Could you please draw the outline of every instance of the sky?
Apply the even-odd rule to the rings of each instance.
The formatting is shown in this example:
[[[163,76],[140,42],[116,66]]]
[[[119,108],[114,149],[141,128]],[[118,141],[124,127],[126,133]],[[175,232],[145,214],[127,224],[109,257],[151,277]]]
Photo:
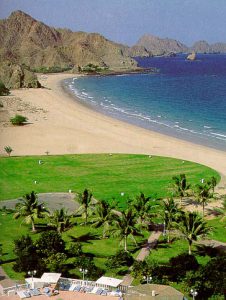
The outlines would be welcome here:
[[[0,19],[7,18],[13,10],[21,10],[27,13],[36,19],[56,28],[68,28],[75,31],[97,32],[104,35],[108,39],[131,46],[135,44],[142,35],[147,34],[152,34],[166,39],[166,37],[176,39],[190,46],[196,41],[201,40],[205,40],[210,43],[221,42],[226,42],[226,0],[0,0]]]

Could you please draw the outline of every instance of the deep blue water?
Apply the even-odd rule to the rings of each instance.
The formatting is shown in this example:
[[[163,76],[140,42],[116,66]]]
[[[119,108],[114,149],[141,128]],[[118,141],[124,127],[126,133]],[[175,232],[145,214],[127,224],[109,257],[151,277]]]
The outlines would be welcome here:
[[[197,143],[226,151],[226,55],[198,55],[197,60],[192,62],[186,60],[185,54],[174,57],[137,58],[139,65],[143,67],[156,67],[160,72],[153,74],[140,74],[98,77],[90,77],[67,79],[64,84],[84,103],[97,110],[117,118],[148,129],[153,130]]]

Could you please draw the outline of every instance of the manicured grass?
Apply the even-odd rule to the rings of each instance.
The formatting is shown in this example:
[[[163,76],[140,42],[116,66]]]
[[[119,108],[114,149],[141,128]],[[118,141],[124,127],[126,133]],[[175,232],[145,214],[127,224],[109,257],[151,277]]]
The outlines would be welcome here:
[[[163,237],[162,236],[159,240],[158,247],[157,245],[156,249],[152,250],[149,256],[149,259],[157,261],[160,264],[164,264],[168,263],[171,258],[183,253],[188,253],[188,244],[186,240],[180,239],[176,240],[171,243],[167,243]],[[203,265],[207,263],[210,258],[207,256],[202,256],[197,253],[195,245],[193,243],[193,253],[196,257],[199,263]]]
[[[85,226],[80,224],[81,220],[80,218],[76,218],[76,225],[66,232],[62,233],[62,237],[66,243],[66,248],[69,248],[69,245],[74,243],[75,240],[82,236],[89,235],[90,237],[87,241],[81,242],[83,252],[94,256],[94,261],[98,267],[106,271],[106,274],[112,274],[117,277],[116,270],[107,270],[106,263],[107,260],[110,256],[115,254],[118,250],[123,249],[123,244],[120,244],[120,240],[114,237],[110,237],[107,239],[102,239],[102,228],[94,228],[89,224]],[[0,244],[3,248],[2,265],[4,269],[11,278],[18,279],[23,279],[25,274],[21,273],[16,273],[13,269],[13,260],[16,258],[13,252],[14,244],[14,240],[19,238],[23,235],[30,234],[33,240],[35,240],[39,238],[40,233],[31,233],[31,225],[22,224],[22,219],[17,220],[13,219],[13,213],[7,213],[0,210]],[[136,257],[138,248],[142,246],[136,247],[130,239],[128,241],[128,248],[132,253],[134,257]],[[143,237],[136,237],[136,241],[140,244],[146,240],[151,232],[146,231],[142,231]],[[70,271],[71,275],[81,276],[78,270],[72,268]],[[43,219],[42,223],[44,223]]]
[[[107,154],[85,154],[83,155],[43,156],[11,157],[4,157],[0,158],[0,200],[12,199],[20,197],[25,194],[34,190],[38,193],[43,192],[66,192],[70,189],[76,192],[82,192],[86,187],[92,191],[95,198],[100,199],[112,200],[114,198],[120,202],[123,208],[127,199],[134,197],[142,191],[148,195],[156,195],[159,197],[165,197],[170,195],[169,187],[172,185],[172,176],[185,173],[190,184],[197,184],[201,178],[208,178],[215,176],[220,179],[219,173],[205,166],[190,162],[171,158],[142,155],[126,155],[114,154],[111,156]],[[37,162],[40,160],[44,161],[41,165]],[[125,196],[120,196],[122,191]],[[33,183],[37,180],[37,184]]]
[[[208,220],[208,224],[213,228],[213,230],[209,237],[214,240],[220,241],[226,243],[226,219],[224,218],[218,217],[211,220]]]
[[[13,271],[12,268],[13,263],[12,262],[15,258],[13,251],[14,244],[14,240],[20,235],[20,236],[25,235],[28,231],[28,226],[24,224],[21,223],[21,220],[15,220],[13,219],[13,215],[2,211],[0,211],[0,245],[2,245],[3,251],[3,256],[1,257],[3,262],[2,266],[9,276],[12,276],[12,278],[17,279],[22,279],[24,274],[20,274]]]
[[[0,200],[17,198],[33,190],[38,193],[45,192],[66,192],[70,189],[76,192],[81,192],[86,188],[90,189],[96,199],[105,199],[110,201],[114,198],[119,201],[122,208],[125,207],[128,198],[133,198],[142,191],[147,195],[151,195],[159,197],[166,197],[170,195],[169,187],[172,185],[172,177],[182,173],[186,174],[189,183],[194,184],[198,183],[202,177],[207,179],[214,175],[219,181],[220,177],[217,172],[205,166],[186,161],[175,159],[155,156],[151,157],[144,155],[126,155],[114,154],[111,156],[107,154],[95,155],[91,154],[83,155],[43,156],[18,157],[0,158]],[[62,235],[67,244],[71,243],[71,236],[78,237],[87,233],[91,233],[94,237],[89,239],[89,243],[83,243],[83,251],[94,255],[96,264],[107,272],[107,275],[113,276],[112,271],[107,270],[106,265],[106,258],[114,254],[119,248],[119,240],[111,237],[108,239],[99,239],[103,230],[91,228],[89,226],[77,226]],[[3,267],[12,278],[19,279],[23,279],[23,274],[15,273],[12,269],[12,260],[15,258],[13,252],[13,241],[20,236],[27,233],[31,234],[34,239],[38,239],[38,234],[32,234],[28,225],[20,225],[22,220],[13,220],[12,215],[4,212],[0,212],[0,243],[3,247]],[[178,241],[167,247],[158,248],[158,251],[152,251],[153,258],[160,262],[167,262],[169,258],[175,256],[183,251],[187,251],[187,245],[185,241]],[[130,250],[134,250],[134,256],[136,256],[137,252],[133,245],[129,243]],[[144,238],[147,238],[149,232],[144,232]],[[72,270],[72,274],[77,272],[76,270]],[[37,184],[33,184],[36,179]],[[120,196],[123,191],[124,196]],[[40,159],[43,163],[39,164]]]

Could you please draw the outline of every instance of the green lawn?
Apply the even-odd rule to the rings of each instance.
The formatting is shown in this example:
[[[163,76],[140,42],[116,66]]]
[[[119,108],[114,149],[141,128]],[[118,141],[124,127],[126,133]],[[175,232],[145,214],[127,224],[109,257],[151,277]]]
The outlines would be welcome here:
[[[142,191],[146,194],[156,195],[159,197],[165,197],[169,195],[169,188],[172,182],[172,176],[185,173],[189,182],[193,184],[198,183],[201,178],[208,178],[215,176],[220,179],[219,173],[205,166],[190,162],[170,158],[154,156],[150,158],[146,155],[126,155],[114,154],[111,156],[107,154],[85,154],[83,155],[43,156],[11,157],[4,157],[0,158],[0,200],[5,200],[19,197],[34,190],[38,193],[41,192],[67,192],[70,188],[74,191],[81,192],[86,188],[90,189],[93,193],[95,198],[110,200],[114,198],[121,202],[123,207],[123,203],[130,197],[134,197]],[[39,159],[43,160],[43,164],[39,165]],[[125,196],[120,196],[122,191]],[[37,184],[33,183],[37,180]]]
[[[115,254],[118,250],[123,249],[123,245],[118,238],[109,237],[108,239],[102,239],[102,228],[94,228],[89,225],[84,225],[80,226],[81,219],[76,217],[76,225],[66,232],[63,233],[62,237],[66,243],[66,248],[75,241],[76,238],[89,234],[90,238],[86,242],[82,242],[82,249],[84,253],[88,253],[94,255],[94,260],[97,266],[106,271],[106,274],[118,277],[116,273],[117,270],[107,270],[106,263],[108,257]],[[31,225],[22,224],[22,219],[17,220],[13,219],[13,213],[8,213],[0,210],[0,244],[3,248],[2,265],[4,269],[11,278],[18,279],[23,279],[25,274],[21,273],[17,273],[12,269],[15,256],[13,252],[14,244],[14,240],[17,239],[23,235],[30,234],[33,240],[38,239],[40,233],[31,233]],[[135,258],[138,253],[138,249],[142,246],[137,246],[130,240],[128,240],[128,248],[132,253]],[[148,239],[150,232],[146,231],[142,231],[143,237],[135,237],[138,245]],[[75,269],[71,269],[70,272],[73,275],[80,276],[79,272]],[[44,223],[43,219],[42,223]]]
[[[165,264],[168,263],[171,258],[183,253],[188,253],[188,242],[185,240],[181,239],[177,239],[171,243],[167,243],[165,239],[162,236],[159,240],[158,246],[153,250],[150,252],[149,259],[154,260],[161,264]],[[203,265],[207,263],[210,258],[207,256],[202,256],[197,253],[194,243],[192,248],[195,255],[199,263]]]
[[[156,156],[150,157],[146,155],[126,155],[114,154],[111,156],[107,154],[93,155],[95,154],[87,154],[83,155],[43,156],[36,156],[0,158],[0,200],[17,198],[33,190],[38,193],[43,192],[66,192],[70,189],[76,192],[81,192],[86,188],[90,189],[93,193],[94,197],[98,199],[105,199],[110,201],[114,198],[120,202],[122,208],[125,207],[127,198],[133,198],[142,191],[147,195],[151,195],[159,197],[166,197],[170,195],[169,187],[172,183],[172,176],[181,174],[182,173],[186,174],[188,182],[192,184],[198,183],[201,178],[209,178],[214,175],[219,181],[220,177],[217,172],[205,166],[182,160]],[[72,241],[70,236],[78,237],[89,232],[97,236],[90,239],[89,243],[83,243],[83,251],[95,255],[95,263],[100,267],[106,270],[106,275],[113,276],[112,271],[107,270],[105,265],[107,257],[115,253],[119,248],[119,240],[112,238],[101,240],[101,229],[94,229],[87,226],[77,226],[62,235],[64,239],[68,244]],[[4,212],[0,210],[0,243],[3,247],[3,267],[12,278],[19,279],[23,279],[23,274],[16,274],[12,269],[12,260],[14,259],[13,248],[13,240],[24,234],[29,232],[35,240],[39,235],[30,233],[30,226],[23,224],[21,226],[21,220],[13,220],[12,215]],[[175,256],[182,251],[187,249],[186,242],[181,241],[166,247],[158,248],[158,251],[152,251],[153,257],[157,260],[164,262],[168,261],[169,257]],[[137,252],[133,245],[130,242],[129,246],[136,256]],[[149,232],[144,232],[144,238],[147,238]],[[44,161],[41,165],[37,162],[40,160]],[[122,191],[125,196],[120,196]],[[76,269],[71,272],[76,274]],[[37,184],[33,184],[36,179]]]
[[[208,221],[208,225],[212,227],[213,229],[212,233],[210,234],[210,238],[214,240],[220,241],[226,243],[226,221],[224,217],[224,220],[220,217],[209,220]]]

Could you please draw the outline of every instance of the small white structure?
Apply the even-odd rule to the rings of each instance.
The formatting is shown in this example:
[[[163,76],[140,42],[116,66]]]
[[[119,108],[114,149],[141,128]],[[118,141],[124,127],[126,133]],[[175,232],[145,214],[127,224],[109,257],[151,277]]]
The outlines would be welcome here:
[[[116,288],[120,286],[123,281],[123,280],[118,279],[109,277],[102,276],[102,277],[97,280],[96,283],[98,285],[108,287],[112,287]]]
[[[44,284],[42,280],[40,279],[42,278],[28,277],[30,278],[25,278],[26,283],[32,288],[42,288]]]
[[[46,284],[56,284],[58,281],[61,275],[61,273],[43,273],[42,277],[40,278],[36,278],[32,277],[28,278],[25,279],[26,283],[27,283],[33,288],[40,288],[44,286]]]

